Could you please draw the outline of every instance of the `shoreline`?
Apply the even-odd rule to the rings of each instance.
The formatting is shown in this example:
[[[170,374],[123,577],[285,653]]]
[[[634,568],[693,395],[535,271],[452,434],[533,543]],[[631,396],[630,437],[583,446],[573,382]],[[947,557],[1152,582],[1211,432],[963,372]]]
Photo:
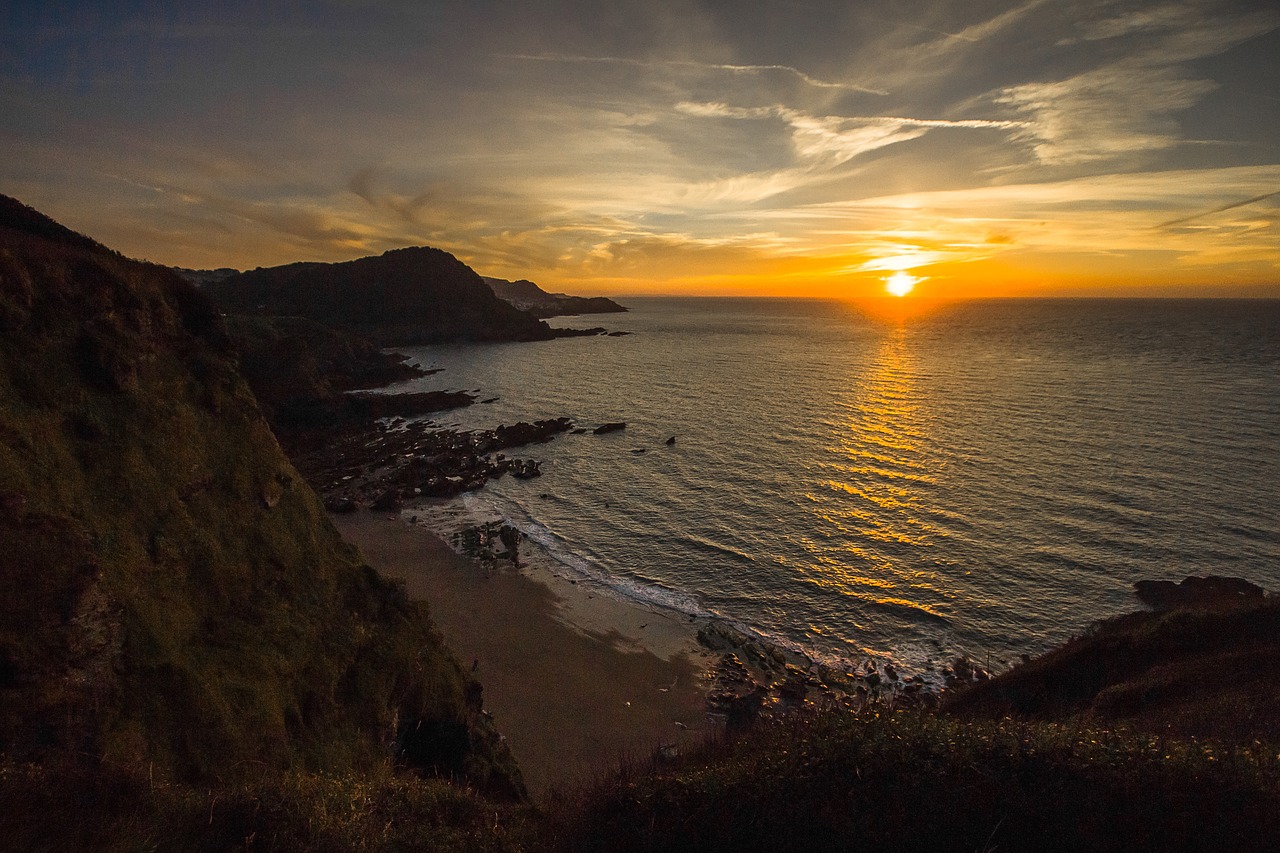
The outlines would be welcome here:
[[[463,667],[471,667],[484,689],[485,707],[508,742],[535,799],[545,799],[552,791],[579,788],[618,768],[624,760],[647,758],[657,750],[672,756],[699,744],[719,728],[706,706],[714,656],[698,644],[697,623],[636,602],[620,600],[587,581],[573,582],[532,566],[523,572],[505,563],[490,567],[455,552],[437,533],[395,516],[363,512],[329,515],[344,539],[360,548],[368,562],[384,576],[403,581],[410,597],[427,602],[435,626]]]

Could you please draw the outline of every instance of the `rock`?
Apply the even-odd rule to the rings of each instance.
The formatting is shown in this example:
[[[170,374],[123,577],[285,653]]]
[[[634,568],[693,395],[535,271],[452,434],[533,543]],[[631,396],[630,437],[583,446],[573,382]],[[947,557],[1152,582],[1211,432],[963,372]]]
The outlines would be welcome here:
[[[673,435],[666,440],[665,444],[669,446],[676,444],[676,437]]]
[[[350,514],[356,512],[358,507],[355,501],[348,497],[343,496],[339,497],[332,497],[325,501],[325,509],[330,512],[340,514]]]
[[[552,329],[553,336],[558,338],[598,336],[607,334],[607,330],[602,327],[593,327],[586,329],[556,328]]]
[[[530,479],[536,477],[541,476],[540,463],[534,460],[510,460],[510,471],[515,478],[522,479]]]
[[[593,430],[593,434],[600,435],[625,429],[627,424],[624,422],[608,422],[597,427]]]
[[[500,425],[488,436],[494,448],[510,448],[535,443],[544,443],[559,433],[567,431],[572,425],[570,418],[561,418],[541,420],[530,423],[520,422],[510,426]]]
[[[521,535],[518,530],[508,525],[504,524],[499,531],[499,538],[502,544],[504,545],[513,565],[518,568],[520,567],[518,552],[519,542]]]
[[[1241,578],[1222,576],[1189,576],[1179,583],[1165,580],[1144,580],[1134,583],[1134,591],[1139,600],[1157,610],[1164,610],[1180,607],[1203,607],[1262,600],[1266,594],[1262,588]]]

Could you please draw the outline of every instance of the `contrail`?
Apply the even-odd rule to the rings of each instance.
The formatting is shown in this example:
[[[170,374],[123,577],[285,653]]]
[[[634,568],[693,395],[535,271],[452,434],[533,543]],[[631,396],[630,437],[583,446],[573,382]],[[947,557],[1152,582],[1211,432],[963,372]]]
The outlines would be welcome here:
[[[1208,216],[1236,208],[1253,204],[1280,195],[1280,191],[1271,192],[1209,210],[1200,212],[1189,216],[1167,221],[1154,227],[1161,229],[1185,223]]]

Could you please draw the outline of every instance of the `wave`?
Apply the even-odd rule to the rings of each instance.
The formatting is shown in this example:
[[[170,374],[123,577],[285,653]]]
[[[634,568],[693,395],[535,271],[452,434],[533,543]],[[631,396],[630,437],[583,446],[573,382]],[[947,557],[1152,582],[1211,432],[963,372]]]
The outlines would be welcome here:
[[[514,500],[497,501],[491,496],[486,500],[472,494],[463,494],[462,502],[477,521],[499,520],[521,532],[526,546],[532,546],[532,555],[527,547],[524,558],[549,569],[558,576],[573,580],[585,580],[611,591],[627,600],[668,610],[685,616],[708,618],[713,616],[695,597],[648,579],[630,578],[614,574],[602,567],[598,561],[577,551],[544,523],[533,517],[525,506]]]

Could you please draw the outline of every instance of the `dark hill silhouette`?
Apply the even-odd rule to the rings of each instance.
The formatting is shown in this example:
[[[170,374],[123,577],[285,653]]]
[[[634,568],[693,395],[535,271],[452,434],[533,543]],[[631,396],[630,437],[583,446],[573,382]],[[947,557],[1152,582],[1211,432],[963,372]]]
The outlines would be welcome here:
[[[545,291],[534,282],[524,279],[513,281],[490,277],[483,278],[497,296],[517,308],[541,318],[570,315],[627,312],[627,308],[605,297],[583,297]]]
[[[11,197],[0,195],[0,226],[13,232],[26,234],[64,245],[116,254],[90,238],[69,229],[42,213]]]
[[[297,263],[248,271],[208,285],[205,290],[229,312],[304,317],[329,326],[356,332],[382,346],[425,344],[446,341],[528,341],[549,339],[558,336],[544,323],[497,298],[476,272],[445,251],[417,246],[341,263]]]

